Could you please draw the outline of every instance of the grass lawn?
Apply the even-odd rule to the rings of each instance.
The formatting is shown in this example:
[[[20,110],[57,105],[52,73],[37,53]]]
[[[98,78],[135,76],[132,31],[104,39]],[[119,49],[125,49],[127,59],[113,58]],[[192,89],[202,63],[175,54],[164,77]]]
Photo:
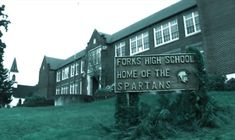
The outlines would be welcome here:
[[[59,107],[41,107],[33,108],[27,107],[8,109],[0,109],[0,140],[15,140],[19,139],[28,140],[83,140],[115,139],[111,136],[106,133],[101,129],[100,124],[107,126],[114,124],[115,98],[91,103],[78,104],[69,106]],[[183,132],[173,138],[168,138],[171,139],[186,140],[190,139],[201,140],[229,140],[235,139],[235,120],[231,118],[231,121],[224,125],[220,128],[213,129],[209,129],[205,128],[200,132],[194,134],[190,133]],[[210,95],[214,97],[216,101],[223,106],[230,106],[235,109],[235,92],[211,92]],[[141,101],[148,103],[155,102],[156,97],[153,95],[145,95],[141,97]]]

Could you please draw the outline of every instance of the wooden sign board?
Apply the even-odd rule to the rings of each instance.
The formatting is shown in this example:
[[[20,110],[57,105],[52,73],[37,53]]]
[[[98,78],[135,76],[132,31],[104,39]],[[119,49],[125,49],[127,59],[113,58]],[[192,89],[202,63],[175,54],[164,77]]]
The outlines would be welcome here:
[[[159,91],[183,90],[198,90],[198,81],[196,77],[197,71],[195,61],[194,54],[186,53],[180,53],[182,54],[152,55],[137,56],[117,57],[114,58],[114,72],[115,92],[138,92]]]

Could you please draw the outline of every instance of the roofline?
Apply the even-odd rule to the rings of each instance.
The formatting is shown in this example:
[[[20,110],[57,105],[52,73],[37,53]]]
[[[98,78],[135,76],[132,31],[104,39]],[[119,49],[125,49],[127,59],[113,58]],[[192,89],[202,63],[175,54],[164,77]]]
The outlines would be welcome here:
[[[73,61],[81,58],[85,56],[86,49],[85,49],[83,50],[82,50],[75,54],[71,56],[64,60],[64,62],[63,62],[58,66],[56,70],[57,70],[65,66],[66,65],[71,64],[69,63],[75,62]],[[71,57],[77,56],[78,54],[78,57],[72,61],[68,59],[71,59]]]
[[[196,0],[182,0],[178,2],[159,11],[137,22],[115,33],[111,35],[111,39],[107,41],[109,42],[107,43],[112,43],[122,39],[123,38],[141,30],[147,27],[163,20],[169,17],[186,10],[187,9],[191,8],[197,5]],[[170,13],[168,14],[163,14],[165,13]]]

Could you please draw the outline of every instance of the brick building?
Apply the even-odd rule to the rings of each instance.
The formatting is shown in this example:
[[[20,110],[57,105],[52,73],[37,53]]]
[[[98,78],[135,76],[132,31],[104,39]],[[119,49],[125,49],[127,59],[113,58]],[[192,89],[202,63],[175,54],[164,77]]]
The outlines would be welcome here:
[[[93,34],[88,42],[85,50],[79,52],[65,60],[63,60],[47,57],[44,58],[40,71],[39,76],[38,90],[37,95],[39,95],[55,99],[55,105],[61,105],[73,102],[78,102],[81,95],[91,96],[95,95],[97,89],[111,87],[114,81],[113,75],[114,71],[114,56],[128,56],[148,54],[164,54],[185,52],[188,47],[197,47],[204,55],[208,73],[213,74],[228,74],[235,73],[235,46],[235,20],[231,17],[235,17],[235,0],[221,0],[217,1],[207,0],[181,0],[181,1],[149,16],[115,33],[110,35],[94,30]]]

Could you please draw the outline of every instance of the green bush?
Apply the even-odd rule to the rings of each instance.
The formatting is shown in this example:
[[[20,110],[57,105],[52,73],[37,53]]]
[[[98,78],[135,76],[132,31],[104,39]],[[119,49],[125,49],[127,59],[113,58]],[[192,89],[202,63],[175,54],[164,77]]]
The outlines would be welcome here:
[[[31,97],[26,98],[23,105],[22,106],[28,107],[32,107],[47,106],[53,106],[54,104],[54,100],[49,100],[44,97],[33,96]]]
[[[213,91],[221,91],[225,90],[225,86],[226,76],[224,75],[211,75],[209,76],[208,77],[208,90]]]
[[[232,91],[230,90],[235,90],[235,78],[232,78],[228,80],[225,84],[226,90]]]
[[[94,97],[89,95],[80,95],[80,98],[82,102],[86,102],[86,103],[94,101]]]
[[[150,106],[142,103],[138,111],[138,98],[136,99],[132,98],[134,102],[135,112],[128,107],[126,100],[126,94],[117,94],[116,109],[115,115],[116,121],[116,125],[119,126],[120,134],[120,138],[124,139],[165,139],[170,136],[176,134],[179,130],[190,131],[195,131],[200,130],[204,127],[218,127],[226,121],[226,113],[225,109],[217,105],[214,99],[207,95],[208,87],[212,90],[224,90],[224,83],[226,79],[224,76],[215,76],[208,78],[204,64],[203,58],[200,52],[194,48],[189,48],[187,52],[195,54],[196,66],[198,70],[197,76],[199,85],[199,89],[196,91],[186,90],[188,91],[181,91],[181,93],[169,92],[159,92],[158,97],[158,106]],[[135,117],[136,122],[130,125],[131,121],[130,119]],[[126,114],[131,114],[132,112],[136,116],[130,117]]]
[[[96,99],[106,99],[114,96],[115,94],[113,90],[112,89],[104,88],[100,88],[102,89],[99,89],[95,92],[94,97]]]

